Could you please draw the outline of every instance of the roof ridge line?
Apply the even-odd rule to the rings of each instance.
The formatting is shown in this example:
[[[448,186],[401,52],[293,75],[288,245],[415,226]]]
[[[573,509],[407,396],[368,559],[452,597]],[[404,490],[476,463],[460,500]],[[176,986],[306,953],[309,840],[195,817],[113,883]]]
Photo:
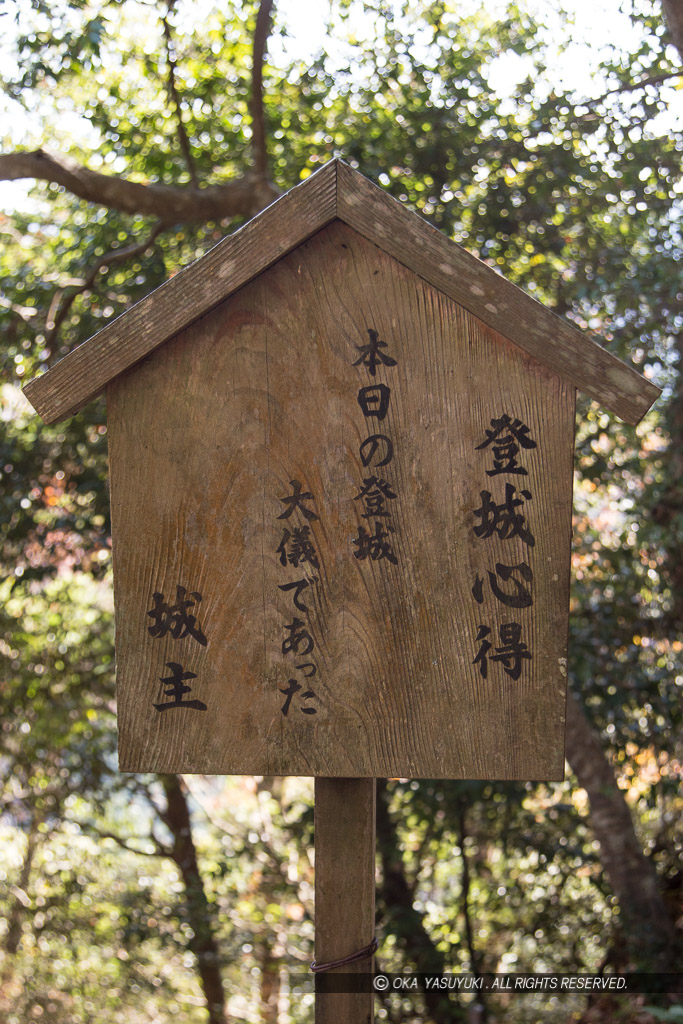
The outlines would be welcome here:
[[[631,424],[639,422],[662,392],[659,388],[600,344],[597,335],[592,336],[559,315],[455,242],[420,215],[409,210],[391,195],[341,160],[338,169],[338,218],[399,262],[455,301],[521,349]]]
[[[110,381],[127,370],[334,220],[342,221],[519,348],[630,423],[637,423],[662,392],[654,385],[592,338],[488,266],[337,156],[333,158],[246,223],[105,326],[43,374],[24,385],[24,394],[46,422],[54,422],[73,414],[102,392]]]

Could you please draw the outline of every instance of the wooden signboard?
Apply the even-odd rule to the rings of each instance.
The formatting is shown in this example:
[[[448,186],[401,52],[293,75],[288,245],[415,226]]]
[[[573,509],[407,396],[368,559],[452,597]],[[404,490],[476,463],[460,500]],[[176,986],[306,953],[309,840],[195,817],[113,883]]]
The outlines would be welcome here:
[[[575,388],[583,387],[629,419],[642,415],[658,392],[642,378],[336,161],[29,386],[28,395],[49,418],[64,416],[106,387],[110,444],[121,770],[366,777],[562,779]]]
[[[537,778],[562,776],[570,538],[574,389],[347,226],[329,225],[110,386],[107,395],[114,547],[118,705],[121,769],[284,775]]]

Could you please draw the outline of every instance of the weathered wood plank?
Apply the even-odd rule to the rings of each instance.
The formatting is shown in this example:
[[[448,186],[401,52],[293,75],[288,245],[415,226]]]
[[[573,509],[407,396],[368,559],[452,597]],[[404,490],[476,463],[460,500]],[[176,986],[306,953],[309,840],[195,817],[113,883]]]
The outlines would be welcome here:
[[[355,953],[368,945],[375,936],[375,779],[317,778],[315,785],[315,958],[317,963],[328,963]],[[374,993],[338,993],[322,991],[316,993],[315,1024],[373,1024]],[[373,958],[369,957],[333,970],[328,973],[361,974],[373,972]],[[315,979],[324,989],[324,975]]]
[[[110,381],[216,305],[333,218],[336,210],[336,164],[333,160],[299,187],[291,190],[238,231],[222,240],[202,258],[178,273],[57,363],[49,372],[25,385],[24,393],[45,422],[54,422],[73,414],[102,392]]]
[[[559,317],[424,221],[347,165],[340,163],[338,174],[338,217],[464,307],[488,325],[508,338],[550,369],[569,380],[576,387],[630,423],[637,423],[661,393],[659,389],[588,336]]]
[[[562,777],[575,389],[353,230],[335,221],[108,388],[115,583],[120,764],[123,770],[333,776],[551,779]],[[155,592],[174,607],[178,585],[202,597],[191,606],[209,643],[150,633]],[[490,476],[495,450],[484,445],[492,420],[505,415],[526,425],[536,447],[520,450],[519,464],[528,473]],[[474,534],[485,491],[502,507],[508,485],[516,488],[510,515],[523,515],[535,538],[533,548],[519,535]],[[173,663],[194,674],[191,693],[207,705],[207,712],[179,707],[158,711]],[[505,673],[499,629],[516,622],[528,651],[516,679]],[[365,415],[359,393],[370,385],[390,392],[385,419]],[[313,496],[306,506],[318,519],[285,514],[294,479]],[[294,531],[306,528],[318,562],[293,561]],[[376,490],[368,505],[360,493],[373,475],[392,492],[382,512]],[[392,363],[368,368],[371,329]],[[367,466],[362,466],[361,447],[374,434],[385,435]],[[512,607],[493,596],[491,579],[521,606]],[[383,529],[388,551],[361,541]],[[312,637],[292,646],[294,620]],[[488,645],[487,676],[477,655]],[[291,679],[295,683],[287,713],[283,711]]]

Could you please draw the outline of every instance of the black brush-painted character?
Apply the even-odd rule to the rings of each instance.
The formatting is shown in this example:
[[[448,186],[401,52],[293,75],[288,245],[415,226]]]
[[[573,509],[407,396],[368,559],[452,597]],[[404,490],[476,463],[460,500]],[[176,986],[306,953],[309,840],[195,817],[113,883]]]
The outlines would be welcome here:
[[[380,468],[386,465],[393,459],[394,449],[393,443],[390,438],[382,434],[373,434],[364,440],[360,446],[359,452],[362,464],[366,468],[373,465],[373,461],[377,455],[383,455],[380,459],[374,463],[376,468]]]
[[[362,364],[366,366],[373,377],[376,375],[376,368],[380,363],[387,366],[396,366],[396,360],[380,350],[388,347],[386,342],[379,340],[378,334],[376,330],[368,328],[369,344],[364,346],[355,346],[360,353],[360,357],[352,364],[355,366]]]
[[[170,700],[164,703],[156,703],[152,705],[159,711],[164,711],[172,708],[183,707],[199,710],[207,710],[207,705],[198,699],[183,700],[183,694],[191,692],[191,687],[185,684],[186,680],[195,679],[197,674],[190,672],[184,672],[181,664],[169,661],[165,666],[171,670],[171,675],[160,679],[165,686],[164,693]]]
[[[282,706],[281,711],[284,716],[288,714],[293,696],[297,693],[302,690],[302,686],[294,678],[289,678],[287,688],[278,688],[280,692],[287,698]],[[301,694],[300,700],[303,701],[310,699],[317,699],[316,694],[311,689]],[[301,712],[308,715],[317,714],[317,709],[309,707],[300,707]]]
[[[506,413],[499,418],[490,420],[492,430],[486,430],[486,440],[475,448],[481,450],[492,444],[494,457],[494,469],[486,471],[487,475],[494,476],[503,473],[523,475],[528,475],[525,467],[518,465],[517,458],[520,446],[525,449],[532,449],[537,447],[536,442],[529,437],[529,428],[518,419],[512,420]]]
[[[207,640],[196,620],[196,616],[190,613],[189,609],[196,603],[202,602],[202,594],[194,591],[187,597],[185,588],[177,584],[176,591],[176,604],[167,604],[163,594],[157,591],[153,595],[154,606],[146,615],[152,619],[152,625],[148,626],[148,631],[153,638],[161,638],[168,634],[174,639],[181,639],[188,635],[193,637],[201,646],[207,646]]]
[[[500,641],[502,646],[495,648],[496,654],[489,656],[491,661],[500,661],[505,671],[513,680],[517,680],[521,674],[522,660],[530,660],[532,656],[526,644],[521,641],[521,624],[513,623],[503,623],[499,628]]]
[[[296,479],[290,481],[290,485],[293,490],[292,494],[279,499],[284,504],[289,506],[277,519],[288,519],[297,508],[299,509],[306,520],[316,520],[319,518],[317,514],[304,506],[303,502],[313,500],[313,494],[310,492],[302,492],[302,484]]]
[[[487,570],[490,588],[495,597],[507,607],[520,608],[530,607],[533,603],[530,587],[526,587],[516,576],[517,573],[526,583],[531,584],[533,580],[533,573],[527,562],[512,566],[496,563],[495,573]],[[483,589],[484,581],[477,573],[472,593],[478,604],[483,603]],[[503,582],[512,581],[515,590],[511,593],[499,586],[498,581],[499,577]]]
[[[518,536],[532,548],[535,544],[535,539],[530,531],[525,525],[525,516],[515,511],[524,503],[522,498],[515,498],[516,488],[508,483],[505,487],[505,500],[499,505],[495,504],[489,491],[481,491],[480,495],[482,502],[480,508],[476,509],[473,514],[481,519],[480,525],[474,527],[474,534],[481,538],[488,538],[495,533],[503,540]],[[528,500],[532,499],[531,493],[527,490],[521,490],[521,495]]]
[[[295,527],[291,532],[286,528],[284,528],[281,542],[276,553],[280,556],[279,561],[285,567],[288,562],[295,567],[299,567],[300,564],[309,563],[315,568],[319,568],[319,562],[315,548],[310,538],[310,527],[305,526]]]
[[[380,421],[384,420],[387,414],[391,390],[387,385],[381,384],[367,386],[360,389],[358,393],[358,402],[364,414],[367,418],[374,417]]]
[[[289,632],[282,643],[282,653],[285,654],[292,652],[297,656],[308,656],[314,648],[315,644],[311,635],[305,627],[304,621],[295,617],[291,623],[285,624],[285,629]]]
[[[354,500],[363,500],[365,509],[362,518],[387,517],[391,514],[386,507],[386,501],[395,499],[397,495],[392,491],[390,486],[385,480],[372,476],[364,479],[360,492],[355,496]]]
[[[308,607],[304,603],[300,595],[305,589],[313,583],[317,582],[317,577],[311,580],[303,579],[278,586],[279,589],[286,593],[293,590],[294,591],[293,600],[295,606],[299,611],[308,612]]]
[[[370,534],[363,525],[359,525],[358,536],[352,541],[357,549],[354,553],[354,557],[360,561],[369,558],[374,561],[386,559],[393,564],[397,564],[398,560],[392,548],[389,535],[394,532],[391,526],[384,527],[380,522],[375,522],[375,534]]]

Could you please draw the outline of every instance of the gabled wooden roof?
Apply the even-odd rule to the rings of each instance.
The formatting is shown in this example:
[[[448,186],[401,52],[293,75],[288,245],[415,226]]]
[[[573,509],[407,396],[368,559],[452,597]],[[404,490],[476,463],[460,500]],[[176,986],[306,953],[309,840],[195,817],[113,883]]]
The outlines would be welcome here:
[[[107,384],[333,220],[341,220],[524,350],[629,423],[637,423],[660,394],[659,389],[602,347],[596,340],[560,318],[344,163],[334,159],[242,227],[71,352],[45,374],[27,383],[23,391],[36,410],[48,424],[70,416],[102,392]]]

